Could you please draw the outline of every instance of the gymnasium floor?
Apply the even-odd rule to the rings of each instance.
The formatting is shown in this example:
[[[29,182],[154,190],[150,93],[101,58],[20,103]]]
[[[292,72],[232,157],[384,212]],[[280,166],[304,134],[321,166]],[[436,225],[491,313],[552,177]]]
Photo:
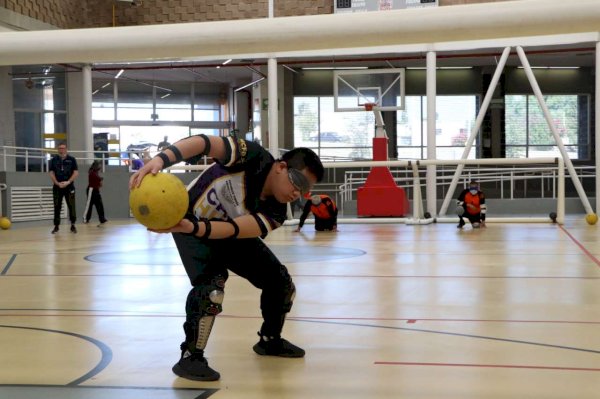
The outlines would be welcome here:
[[[35,226],[14,226],[0,235],[0,399],[48,398],[53,399],[186,399],[205,398],[218,399],[443,398],[472,399],[557,398],[599,399],[600,387],[600,227],[587,225],[580,216],[561,226],[549,224],[489,224],[486,229],[457,229],[454,224],[410,225],[396,224],[341,224],[339,233],[315,233],[311,224],[296,234],[290,225],[273,232],[267,241],[288,267],[299,290],[283,336],[307,350],[305,359],[264,358],[251,351],[261,322],[257,290],[233,274],[227,283],[224,310],[217,320],[206,352],[210,362],[223,376],[218,382],[195,382],[177,378],[170,369],[178,359],[182,332],[184,301],[190,288],[170,236],[153,234],[129,220],[110,221],[108,226],[80,225],[76,236],[65,227],[56,236],[50,235],[51,223]]]

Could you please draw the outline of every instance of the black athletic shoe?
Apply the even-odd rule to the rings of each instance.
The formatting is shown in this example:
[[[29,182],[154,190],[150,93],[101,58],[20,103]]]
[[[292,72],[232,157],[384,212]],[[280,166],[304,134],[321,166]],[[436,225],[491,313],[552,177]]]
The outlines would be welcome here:
[[[459,225],[458,223],[457,228],[462,228],[460,229],[464,228],[462,227],[465,226],[466,223],[464,222],[465,221],[461,219],[459,222]]]
[[[54,228],[51,232],[51,234],[54,234],[58,232],[59,231],[59,227],[58,226],[54,226]]]
[[[253,346],[253,349],[257,354],[265,356],[275,356],[293,358],[305,357],[305,351],[286,340],[280,337],[267,337],[260,334],[259,332],[260,339],[258,343]]]
[[[172,370],[177,376],[191,380],[202,381],[214,381],[219,380],[220,376],[219,372],[216,371],[209,367],[206,359],[202,353],[191,353],[186,350],[179,362],[174,365]]]
[[[76,229],[75,225],[71,225],[70,232],[71,230],[71,232],[76,234],[77,233],[77,229]]]
[[[108,221],[109,220],[105,220],[101,222],[97,225],[97,227],[101,227],[105,225]]]

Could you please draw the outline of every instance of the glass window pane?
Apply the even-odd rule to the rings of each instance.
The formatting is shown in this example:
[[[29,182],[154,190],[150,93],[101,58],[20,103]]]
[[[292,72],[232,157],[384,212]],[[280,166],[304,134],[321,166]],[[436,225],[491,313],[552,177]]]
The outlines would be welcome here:
[[[405,109],[397,112],[397,141],[399,147],[406,146],[421,146],[422,141],[423,127],[421,114],[422,110],[421,103],[421,96],[407,96],[405,99]]]
[[[114,88],[112,81],[106,80],[94,79],[92,83],[93,84],[92,99],[92,120],[115,120]]]
[[[188,83],[183,83],[169,82],[169,86],[170,92],[161,91],[157,89],[156,110],[159,120],[164,121],[190,121],[192,116],[191,103],[191,85]]]
[[[551,129],[535,96],[509,95],[505,99],[506,106],[505,110],[506,128],[507,157],[549,157],[561,155]],[[586,96],[568,95],[549,95],[544,97],[544,100],[560,138],[564,145],[570,158],[575,159],[587,156],[586,144],[589,133],[587,118],[582,118],[581,113],[587,114],[587,110],[581,108],[587,107],[587,102],[583,100]],[[520,145],[525,146],[513,148],[512,145]]]
[[[477,96],[437,96],[436,101],[436,158],[441,159],[460,159],[464,150],[464,146],[473,127],[477,114]],[[405,109],[397,112],[397,141],[399,158],[415,158],[420,159],[426,157],[427,129],[426,96],[407,96],[405,100]],[[475,146],[470,151],[468,158],[475,158],[477,152]]]
[[[505,95],[505,119],[506,145],[525,145],[527,142],[527,96],[523,95]]]
[[[114,106],[113,102],[109,103],[92,102],[92,120],[115,120]]]
[[[319,111],[318,107],[319,101],[318,97],[294,97],[294,147],[308,147],[315,144],[317,141],[319,117]]]
[[[194,109],[194,121],[220,121],[220,111],[217,109]]]
[[[152,120],[153,102],[153,91],[151,85],[143,84],[131,81],[124,80],[117,82],[118,86],[118,91],[117,118],[120,120],[137,120],[148,121]]]

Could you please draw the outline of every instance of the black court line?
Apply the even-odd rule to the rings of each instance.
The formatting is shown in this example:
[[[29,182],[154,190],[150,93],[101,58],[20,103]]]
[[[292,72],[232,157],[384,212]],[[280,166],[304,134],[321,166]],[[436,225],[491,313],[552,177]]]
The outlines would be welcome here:
[[[6,275],[9,269],[16,258],[17,255],[15,254],[13,254],[8,262],[0,274],[1,275]]]
[[[7,328],[31,330],[61,334],[75,337],[89,342],[96,346],[101,352],[101,358],[97,365],[91,370],[82,376],[66,384],[66,386],[76,386],[92,378],[101,372],[112,360],[112,351],[107,345],[100,341],[90,337],[75,333],[64,331],[39,328],[18,326],[0,325],[0,328]]]
[[[537,346],[548,348],[584,352],[596,354],[600,354],[600,350],[581,348],[567,346],[542,343],[538,342],[496,337],[478,335],[435,330],[413,328],[386,326],[358,323],[323,321],[322,320],[316,321],[304,319],[302,320],[296,320],[296,321],[337,325],[354,326],[359,327],[380,328],[385,329],[436,334],[460,337],[471,338],[519,344]]]
[[[37,397],[47,399],[97,399],[111,397],[123,399],[130,399],[167,398],[180,399],[206,399],[219,390],[218,389],[206,388],[182,388],[160,387],[94,386],[79,386],[41,385],[5,384],[0,384],[0,397],[4,398],[25,397]],[[113,390],[115,395],[110,395]],[[10,396],[2,396],[3,393]]]

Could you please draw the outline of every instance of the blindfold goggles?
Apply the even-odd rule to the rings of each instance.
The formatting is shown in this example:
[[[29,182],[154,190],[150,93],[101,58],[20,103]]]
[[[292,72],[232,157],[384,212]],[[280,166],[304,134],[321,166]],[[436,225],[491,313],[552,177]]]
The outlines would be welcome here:
[[[299,192],[303,195],[310,192],[311,186],[310,182],[304,174],[298,170],[288,167],[288,176],[291,183]]]

